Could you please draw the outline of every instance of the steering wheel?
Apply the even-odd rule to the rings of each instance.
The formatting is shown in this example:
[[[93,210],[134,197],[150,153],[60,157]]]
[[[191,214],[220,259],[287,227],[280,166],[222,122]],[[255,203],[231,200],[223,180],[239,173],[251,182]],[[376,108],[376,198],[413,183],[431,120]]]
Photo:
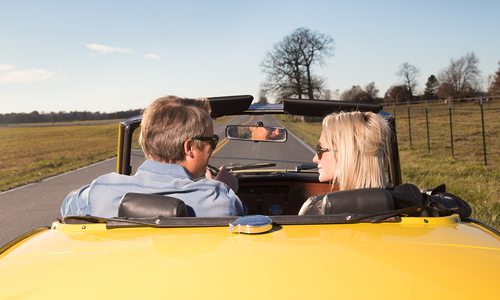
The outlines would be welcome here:
[[[207,165],[207,169],[211,172],[213,176],[216,176],[218,174],[219,170],[218,168],[212,165],[208,164]]]
[[[277,165],[275,163],[265,162],[259,162],[261,163],[256,163],[244,165],[230,165],[225,167],[230,171],[230,172],[238,170],[243,170],[257,168],[272,167]],[[214,177],[218,174],[219,170],[218,168],[212,165],[208,164],[207,165],[207,169],[211,172]]]

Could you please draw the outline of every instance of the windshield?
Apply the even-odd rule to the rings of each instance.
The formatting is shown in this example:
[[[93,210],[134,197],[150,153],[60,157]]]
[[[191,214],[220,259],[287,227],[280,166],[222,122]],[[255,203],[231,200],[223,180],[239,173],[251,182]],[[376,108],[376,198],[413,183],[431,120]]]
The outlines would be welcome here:
[[[295,170],[299,169],[314,170],[316,166],[312,161],[314,154],[313,146],[317,143],[321,129],[321,119],[306,122],[302,122],[302,117],[297,117],[285,115],[276,115],[264,114],[262,115],[247,115],[227,116],[214,119],[214,133],[220,137],[219,143],[213,152],[209,164],[215,167],[223,166],[232,167],[236,170],[238,166],[255,165],[250,171],[257,169],[288,170]],[[286,141],[255,141],[227,139],[225,136],[226,125],[255,125],[260,124],[266,127],[279,127],[287,129],[287,136]],[[134,134],[134,146],[131,155],[132,175],[136,171],[145,158],[137,143],[139,129]]]
[[[270,162],[275,163],[274,169],[293,169],[298,165],[312,163],[312,159],[314,154],[312,147],[303,142],[301,138],[289,130],[286,142],[271,142],[265,141],[261,142],[251,141],[231,140],[225,139],[221,140],[220,144],[213,153],[210,163],[214,165],[229,165],[240,164],[244,165],[262,162]],[[236,116],[224,124],[216,124],[214,131],[224,137],[225,124],[238,125],[254,125],[260,123],[267,127],[288,127],[285,123],[285,116],[269,115],[244,115],[240,116]],[[308,134],[319,136],[318,132]]]

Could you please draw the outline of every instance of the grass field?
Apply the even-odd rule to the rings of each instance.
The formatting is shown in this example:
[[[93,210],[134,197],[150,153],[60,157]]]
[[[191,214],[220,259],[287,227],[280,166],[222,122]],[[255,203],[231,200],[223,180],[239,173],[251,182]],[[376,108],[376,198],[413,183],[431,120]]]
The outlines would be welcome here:
[[[388,106],[384,110],[396,113],[396,123],[403,182],[411,182],[422,188],[432,188],[442,183],[446,183],[447,191],[457,195],[468,201],[473,208],[473,217],[500,229],[500,190],[499,186],[500,178],[500,143],[498,115],[500,114],[500,101],[487,103],[484,107],[484,113],[486,137],[487,160],[488,166],[484,165],[481,119],[480,108],[477,103],[464,103],[452,105],[452,121],[454,148],[454,156],[451,155],[451,144],[448,106],[443,103],[436,103],[428,106],[428,114],[430,138],[430,152],[428,151],[425,109],[425,104],[410,105],[411,130],[412,134],[412,146],[410,146],[409,139],[407,106]],[[282,123],[311,146],[317,144],[319,136],[310,133],[320,132],[321,123],[307,123],[297,122],[289,117],[282,117]]]
[[[21,126],[9,127],[0,127],[0,191],[33,182],[96,162],[114,156],[116,152],[116,140],[118,129],[117,120],[107,124],[95,124],[91,122],[82,122],[62,125],[56,124],[50,126],[30,125],[25,124]]]

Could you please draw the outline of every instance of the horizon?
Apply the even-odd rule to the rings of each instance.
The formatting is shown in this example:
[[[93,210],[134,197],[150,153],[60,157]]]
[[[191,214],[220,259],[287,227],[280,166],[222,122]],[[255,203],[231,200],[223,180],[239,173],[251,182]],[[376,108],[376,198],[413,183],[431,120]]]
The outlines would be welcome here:
[[[420,68],[417,93],[421,93],[429,76],[437,76],[442,69],[448,67],[451,59],[458,59],[469,52],[474,52],[478,58],[484,90],[488,77],[498,70],[500,58],[500,40],[494,38],[497,34],[497,14],[500,9],[500,1],[489,0],[472,3],[465,1],[421,1],[417,3],[388,0],[377,3],[369,1],[310,1],[307,6],[298,1],[254,1],[250,3],[226,1],[205,2],[201,1],[146,1],[139,3],[132,1],[87,1],[83,3],[69,3],[50,0],[42,2],[32,0],[24,2],[4,2],[0,22],[0,37],[4,42],[0,50],[0,114],[13,113],[83,111],[109,113],[143,108],[155,99],[169,94],[184,97],[207,97],[227,95],[248,94],[258,97],[260,83],[266,79],[259,65],[275,44],[301,26],[333,37],[335,46],[334,56],[325,60],[324,66],[315,66],[314,73],[326,79],[326,86],[336,99],[344,91],[355,85],[363,87],[373,81],[379,90],[378,98],[382,98],[388,88],[400,82],[396,73],[402,63],[407,62]]]

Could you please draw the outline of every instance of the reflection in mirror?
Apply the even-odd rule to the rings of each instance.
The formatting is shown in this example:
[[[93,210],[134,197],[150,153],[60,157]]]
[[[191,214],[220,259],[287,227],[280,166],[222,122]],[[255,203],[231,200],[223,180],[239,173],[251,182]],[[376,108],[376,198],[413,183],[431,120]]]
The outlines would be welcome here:
[[[226,138],[230,139],[239,140],[259,141],[280,142],[285,142],[287,139],[287,129],[280,127],[257,126],[249,125],[226,125]]]

